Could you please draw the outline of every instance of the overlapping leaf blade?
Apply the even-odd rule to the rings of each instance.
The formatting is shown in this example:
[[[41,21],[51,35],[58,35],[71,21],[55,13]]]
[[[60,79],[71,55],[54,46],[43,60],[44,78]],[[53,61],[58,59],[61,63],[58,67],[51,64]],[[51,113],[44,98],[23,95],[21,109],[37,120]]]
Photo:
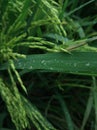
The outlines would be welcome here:
[[[72,73],[76,74],[91,75],[97,75],[97,53],[93,52],[74,52],[70,54],[64,53],[51,53],[43,54],[39,54],[29,55],[25,57],[27,58],[21,58],[15,61],[14,62],[14,63],[16,67],[16,69],[20,69],[24,70],[26,69],[28,71],[37,70],[49,72],[59,72]],[[7,68],[8,64],[6,64],[2,66],[1,65],[0,69],[3,70]]]

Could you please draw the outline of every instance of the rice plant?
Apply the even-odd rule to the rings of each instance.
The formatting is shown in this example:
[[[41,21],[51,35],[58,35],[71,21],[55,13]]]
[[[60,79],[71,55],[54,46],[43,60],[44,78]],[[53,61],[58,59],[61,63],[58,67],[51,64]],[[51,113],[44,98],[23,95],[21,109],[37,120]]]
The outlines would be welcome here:
[[[0,3],[0,68],[0,99],[1,97],[0,106],[0,130],[27,130],[25,129],[34,130],[83,130],[88,129],[92,130],[97,129],[97,118],[96,89],[97,85],[96,81],[97,71],[97,63],[96,59],[97,55],[97,47],[96,43],[97,39],[97,2],[94,0],[82,0],[81,2],[76,0],[73,1],[65,0],[9,0],[1,0]]]

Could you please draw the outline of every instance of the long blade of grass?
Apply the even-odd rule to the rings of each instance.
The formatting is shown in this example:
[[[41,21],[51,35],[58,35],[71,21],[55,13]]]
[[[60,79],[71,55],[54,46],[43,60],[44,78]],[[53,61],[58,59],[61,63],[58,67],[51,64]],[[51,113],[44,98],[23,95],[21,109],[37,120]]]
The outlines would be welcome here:
[[[57,94],[57,98],[61,106],[61,108],[63,112],[63,114],[65,115],[66,123],[67,121],[68,130],[74,130],[74,125],[72,120],[68,109],[66,104],[64,100],[60,94]]]
[[[95,130],[97,130],[97,82],[95,77],[94,76],[92,77],[93,81],[93,85],[94,89],[93,93],[94,99],[94,103],[95,115]]]
[[[27,58],[21,58],[15,61],[14,62],[16,69],[20,69],[24,70],[25,69],[30,71],[35,70],[45,71],[50,72],[59,72],[72,73],[76,74],[91,75],[97,75],[97,53],[93,52],[73,52],[72,54],[62,53],[53,53],[43,54],[39,54],[29,55],[25,57]],[[8,68],[8,63],[3,65],[0,68],[0,70],[4,70]]]
[[[84,128],[86,124],[90,114],[91,110],[93,106],[93,96],[91,92],[90,93],[87,104],[86,109],[84,115],[84,117],[82,123],[81,130],[84,130]]]
[[[95,1],[96,0],[91,0],[83,4],[71,11],[67,14],[64,16],[66,17],[74,13],[80,9],[82,8]]]

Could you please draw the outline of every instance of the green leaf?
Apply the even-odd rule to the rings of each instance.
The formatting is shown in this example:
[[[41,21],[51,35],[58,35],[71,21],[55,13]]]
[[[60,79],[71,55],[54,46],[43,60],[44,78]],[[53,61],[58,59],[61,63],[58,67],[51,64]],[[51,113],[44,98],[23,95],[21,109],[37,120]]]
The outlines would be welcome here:
[[[70,114],[67,106],[62,96],[58,93],[57,96],[57,98],[59,102],[64,115],[65,116],[68,128],[68,130],[74,130],[74,123],[73,122]]]
[[[93,106],[93,95],[91,91],[88,99],[88,102],[87,102],[86,110],[85,110],[84,117],[82,122],[82,125],[81,125],[81,130],[84,130],[84,128],[89,118],[89,115],[90,115]],[[92,90],[91,90],[92,91]]]
[[[92,77],[93,81],[93,86],[94,90],[93,93],[94,103],[95,115],[95,130],[97,130],[97,81],[95,77],[95,76]]]
[[[41,54],[27,55],[26,58],[21,58],[15,61],[14,62],[16,69],[20,69],[30,71],[35,70],[50,72],[58,72],[71,73],[75,74],[90,75],[97,75],[97,53],[93,52],[73,52],[72,54],[62,53],[53,53]],[[0,70],[4,70],[7,69],[8,65],[8,63],[3,65],[0,68]]]

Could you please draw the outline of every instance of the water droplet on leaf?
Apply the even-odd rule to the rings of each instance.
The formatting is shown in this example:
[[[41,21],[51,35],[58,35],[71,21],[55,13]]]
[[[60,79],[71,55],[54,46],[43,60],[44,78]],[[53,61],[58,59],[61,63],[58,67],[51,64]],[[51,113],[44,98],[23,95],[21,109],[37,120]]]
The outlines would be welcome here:
[[[86,66],[90,66],[90,63],[87,63]]]

